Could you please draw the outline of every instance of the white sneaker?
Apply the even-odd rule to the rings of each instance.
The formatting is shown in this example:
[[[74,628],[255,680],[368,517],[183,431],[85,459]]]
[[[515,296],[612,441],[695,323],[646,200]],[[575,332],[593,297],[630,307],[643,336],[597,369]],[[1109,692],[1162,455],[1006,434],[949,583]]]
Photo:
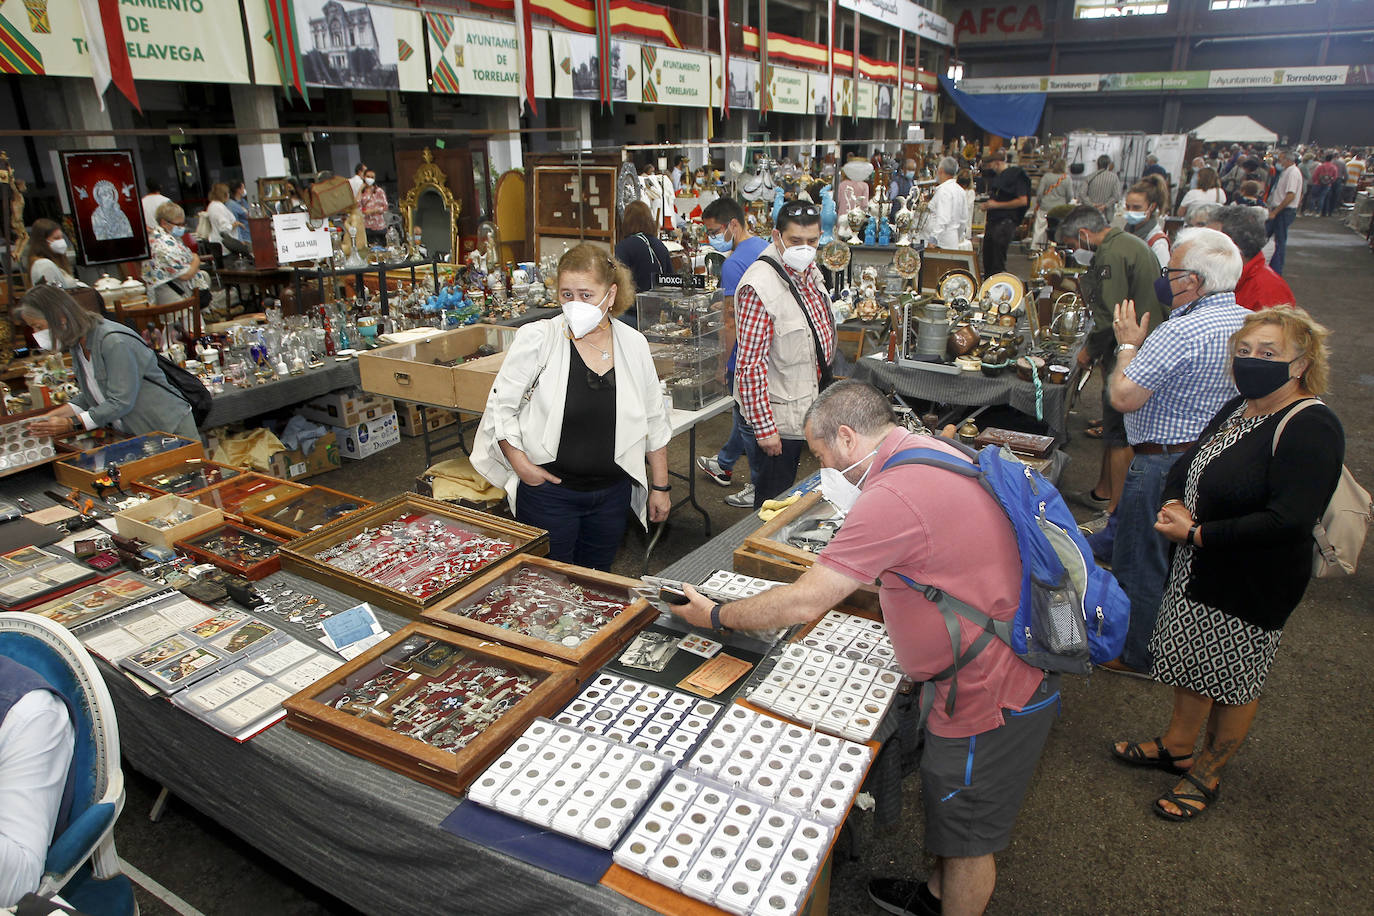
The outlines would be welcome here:
[[[728,487],[732,485],[732,470],[723,469],[716,456],[697,456],[697,465],[704,473],[704,474],[722,487]]]
[[[737,493],[724,497],[724,502],[728,505],[739,508],[753,508],[755,487],[751,484],[749,484]]]

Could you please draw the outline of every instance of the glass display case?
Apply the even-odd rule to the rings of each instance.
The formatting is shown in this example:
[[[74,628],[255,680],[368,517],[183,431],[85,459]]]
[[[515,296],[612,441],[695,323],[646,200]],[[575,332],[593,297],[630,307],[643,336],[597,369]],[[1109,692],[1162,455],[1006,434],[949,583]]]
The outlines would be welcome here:
[[[190,460],[144,476],[133,481],[133,490],[159,495],[171,494],[182,495],[194,493],[231,479],[243,473],[242,469],[206,460]]]
[[[672,358],[672,375],[664,379],[676,409],[697,410],[728,394],[722,380],[722,370],[728,354],[723,351],[720,337],[724,322],[721,303],[713,293],[689,290],[656,289],[637,294],[636,305],[640,329],[648,341],[657,348],[666,345],[657,355],[656,359]]]
[[[196,494],[195,499],[202,504],[220,509],[227,515],[242,517],[247,513],[275,502],[297,496],[307,491],[309,487],[254,472],[246,472]]]
[[[245,511],[245,519],[283,537],[292,538],[314,531],[351,513],[373,505],[372,501],[320,486],[311,486],[305,492],[266,503],[258,503],[256,509]]]
[[[119,477],[114,482],[120,484],[129,483],[154,472],[194,459],[204,459],[202,443],[162,432],[153,432],[145,435],[108,442],[90,450],[62,458],[54,464],[54,476],[59,484],[80,489],[87,492],[96,493],[95,482],[104,476]]]
[[[540,557],[517,556],[493,568],[452,597],[425,612],[421,619],[488,639],[492,639],[578,665],[596,666],[607,659],[637,630],[656,616],[658,610],[632,592],[641,582]]]
[[[564,664],[515,649],[486,642],[426,624],[412,624],[284,702],[289,726],[335,746],[456,796],[538,715],[554,714],[577,690],[572,668]]]
[[[189,539],[176,542],[174,546],[192,558],[212,564],[249,580],[256,581],[281,569],[278,549],[284,541],[267,533],[227,521],[222,525]]]
[[[451,595],[485,569],[518,553],[542,554],[547,552],[547,532],[527,525],[409,493],[350,514],[347,518],[289,543],[282,550],[282,568],[411,618]]]

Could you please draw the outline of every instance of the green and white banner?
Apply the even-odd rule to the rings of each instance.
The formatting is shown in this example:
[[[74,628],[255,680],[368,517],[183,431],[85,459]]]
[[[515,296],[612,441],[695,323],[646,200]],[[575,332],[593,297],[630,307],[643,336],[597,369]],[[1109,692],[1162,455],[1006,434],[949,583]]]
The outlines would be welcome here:
[[[769,65],[767,83],[767,105],[769,110],[785,113],[806,114],[812,109],[808,106],[809,76],[808,71]]]
[[[1201,90],[1206,89],[1307,88],[1345,85],[1361,81],[1360,68],[1343,66],[1264,68],[1199,71],[1160,71],[1129,73],[970,78],[959,82],[958,89],[970,94],[1001,94],[1043,92],[1061,94],[1105,92]]]
[[[644,45],[640,48],[643,71],[643,89],[642,100],[646,103],[707,108],[712,106],[712,57],[706,54],[678,51],[657,46]]]

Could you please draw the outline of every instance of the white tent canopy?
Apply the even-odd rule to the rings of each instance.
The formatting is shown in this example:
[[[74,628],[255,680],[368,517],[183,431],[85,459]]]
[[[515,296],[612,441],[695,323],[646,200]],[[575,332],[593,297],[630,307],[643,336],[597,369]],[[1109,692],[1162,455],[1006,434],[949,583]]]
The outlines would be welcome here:
[[[1212,142],[1241,142],[1275,144],[1278,139],[1278,135],[1248,116],[1216,116],[1189,132],[1203,141]]]

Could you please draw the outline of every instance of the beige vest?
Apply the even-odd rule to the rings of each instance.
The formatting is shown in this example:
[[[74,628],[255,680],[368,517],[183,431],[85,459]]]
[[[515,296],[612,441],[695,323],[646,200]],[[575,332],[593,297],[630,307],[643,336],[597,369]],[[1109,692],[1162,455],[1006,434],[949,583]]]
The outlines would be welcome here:
[[[816,351],[810,326],[799,302],[772,266],[762,262],[769,258],[780,264],[774,247],[770,245],[745,272],[739,282],[739,287],[753,287],[773,322],[773,335],[766,360],[768,397],[780,438],[804,439],[804,417],[819,392]],[[810,269],[819,288],[825,291],[824,280],[818,268],[813,265]],[[737,378],[735,396],[740,404]]]

